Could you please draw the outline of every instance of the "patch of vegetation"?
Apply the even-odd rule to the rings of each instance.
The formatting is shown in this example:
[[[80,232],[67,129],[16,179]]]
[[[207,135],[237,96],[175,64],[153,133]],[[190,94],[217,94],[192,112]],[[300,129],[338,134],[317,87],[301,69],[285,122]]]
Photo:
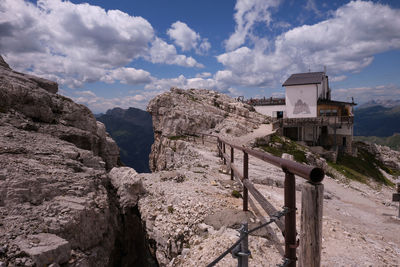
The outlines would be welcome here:
[[[283,153],[287,153],[288,154],[293,155],[295,161],[302,163],[307,163],[306,155],[305,152],[304,147],[298,144],[291,140],[282,138],[282,137],[276,134],[274,134],[270,136],[270,141],[268,145],[263,145],[259,147],[263,149],[263,150],[275,156],[280,157],[281,157]]]
[[[400,135],[399,133],[395,133],[391,136],[386,137],[370,136],[354,136],[354,140],[356,141],[360,141],[378,144],[378,145],[382,145],[390,147],[390,148],[395,150],[400,151]]]
[[[168,205],[167,211],[168,209],[168,213],[172,214],[174,211],[174,209],[172,205],[170,205],[169,207]]]
[[[239,191],[235,190],[234,189],[231,193],[232,196],[236,198],[241,198],[241,195]]]
[[[216,99],[213,100],[213,105],[218,108],[220,108],[220,104],[216,101]]]
[[[366,150],[362,148],[359,148],[357,157],[345,154],[339,155],[336,163],[328,162],[329,165],[350,179],[353,180],[368,184],[368,179],[369,177],[379,183],[390,186],[395,185],[383,175],[379,169],[381,169],[390,174],[392,170],[383,165],[383,163],[376,159],[374,155],[370,153]]]
[[[190,94],[187,94],[187,96],[189,99],[190,100],[196,102],[198,102],[200,100],[194,96]]]
[[[168,139],[173,140],[184,140],[185,138],[185,136],[169,136]]]

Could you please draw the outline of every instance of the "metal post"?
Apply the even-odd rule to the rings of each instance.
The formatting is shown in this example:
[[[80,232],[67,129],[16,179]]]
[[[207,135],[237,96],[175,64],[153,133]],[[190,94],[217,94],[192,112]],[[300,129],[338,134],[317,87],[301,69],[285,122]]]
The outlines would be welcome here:
[[[231,147],[231,166],[234,162],[234,149],[235,148]],[[234,178],[234,172],[232,168],[231,169],[231,180],[235,179]]]
[[[244,152],[243,167],[243,179],[248,179],[248,153]],[[248,211],[248,189],[243,184],[243,211]]]
[[[400,194],[400,181],[397,185],[397,193]],[[399,203],[399,207],[398,216],[400,219],[400,200]]]
[[[250,253],[248,249],[248,233],[247,235],[248,228],[248,224],[247,222],[243,222],[242,225],[240,232],[240,236],[241,238],[244,237],[240,244],[240,251],[238,254],[238,267],[248,267],[248,258],[250,254]]]
[[[295,178],[294,174],[293,174],[288,171],[284,169],[285,174],[284,189],[284,205],[288,208],[289,212],[285,216],[285,258],[290,259],[289,267],[296,267],[296,250],[297,246],[296,237],[296,199],[295,182]]]
[[[224,142],[223,144],[223,154],[227,153],[226,152],[226,146]],[[224,165],[226,165],[226,160],[224,156],[223,159]]]

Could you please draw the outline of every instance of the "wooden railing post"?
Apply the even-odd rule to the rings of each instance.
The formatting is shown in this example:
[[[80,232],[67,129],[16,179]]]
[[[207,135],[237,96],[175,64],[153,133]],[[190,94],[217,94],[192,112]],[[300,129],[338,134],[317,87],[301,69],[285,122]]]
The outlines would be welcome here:
[[[248,153],[244,152],[243,165],[243,180],[248,179]],[[243,184],[243,211],[248,211],[248,191],[247,187]]]
[[[296,200],[295,179],[295,175],[287,170],[283,169],[285,173],[284,190],[284,206],[288,209],[288,213],[285,216],[285,234],[284,232],[285,240],[285,258],[291,261],[287,266],[291,267],[295,267],[297,258],[296,257],[296,250],[297,246],[296,237]]]
[[[234,162],[234,149],[235,148],[231,147],[231,167]],[[231,170],[231,180],[234,180],[234,171],[232,167]]]
[[[319,267],[321,264],[322,236],[322,227],[323,205],[323,196],[324,186],[320,183],[315,184],[310,182],[303,183],[302,192],[302,199],[301,222],[300,242],[299,261],[299,266],[306,267]]]

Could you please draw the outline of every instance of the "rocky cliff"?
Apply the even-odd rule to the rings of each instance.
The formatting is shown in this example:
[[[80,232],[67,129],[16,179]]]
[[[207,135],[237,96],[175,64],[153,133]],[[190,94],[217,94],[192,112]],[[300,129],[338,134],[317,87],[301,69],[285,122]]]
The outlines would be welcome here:
[[[105,266],[118,264],[127,265],[140,262],[139,253],[142,239],[132,232],[140,233],[141,229],[140,218],[132,205],[132,210],[121,210],[117,190],[123,187],[106,172],[119,164],[119,148],[106,132],[103,124],[96,121],[89,109],[57,94],[58,87],[56,83],[37,77],[13,71],[0,55],[0,266],[45,266],[51,264],[66,264],[70,266]],[[139,241],[125,241],[124,236],[130,233]]]
[[[152,99],[148,105],[147,110],[152,116],[155,139],[150,156],[150,168],[152,171],[172,169],[180,164],[180,160],[174,159],[174,155],[176,150],[189,152],[189,149],[180,142],[181,137],[185,135],[199,135],[202,133],[216,133],[222,136],[240,136],[250,132],[256,128],[262,123],[269,122],[268,118],[256,112],[252,106],[239,102],[229,96],[214,91],[206,90],[184,90],[176,88],[171,88],[170,92],[165,93]]]

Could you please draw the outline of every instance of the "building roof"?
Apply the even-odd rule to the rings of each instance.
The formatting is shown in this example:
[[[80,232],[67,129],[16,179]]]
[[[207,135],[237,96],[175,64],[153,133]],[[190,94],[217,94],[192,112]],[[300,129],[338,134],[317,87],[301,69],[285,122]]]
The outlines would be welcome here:
[[[307,73],[301,73],[293,74],[284,82],[282,86],[302,85],[309,84],[317,84],[321,83],[325,74],[324,72],[309,72]]]

